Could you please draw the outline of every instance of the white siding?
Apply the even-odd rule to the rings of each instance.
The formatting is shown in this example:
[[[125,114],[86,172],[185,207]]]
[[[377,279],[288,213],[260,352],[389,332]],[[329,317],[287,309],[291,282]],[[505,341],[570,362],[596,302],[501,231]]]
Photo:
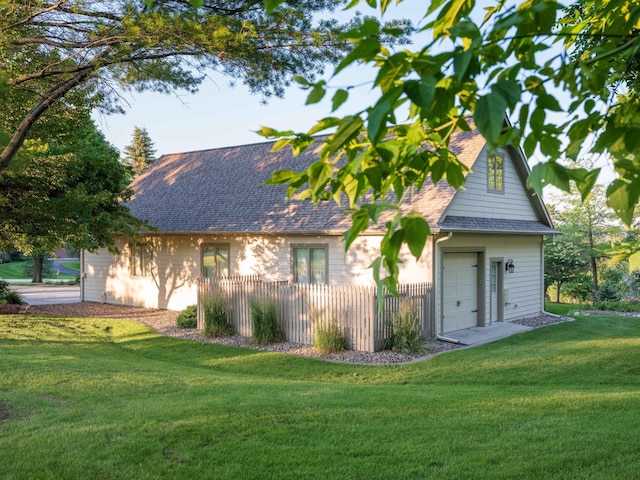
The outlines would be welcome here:
[[[504,157],[504,192],[489,191],[488,186],[487,159],[487,148],[485,147],[474,164],[473,171],[467,178],[464,189],[457,191],[452,202],[446,210],[445,215],[487,218],[496,218],[514,220],[538,220],[531,204],[527,193],[518,175],[510,155],[506,149],[500,149],[498,153]]]
[[[196,303],[196,279],[201,273],[201,244],[206,243],[228,244],[230,249],[230,275],[243,275],[258,274],[268,281],[291,280],[291,257],[292,245],[328,245],[328,284],[373,285],[372,271],[369,267],[379,253],[380,237],[371,236],[359,238],[345,254],[342,238],[338,236],[199,236],[177,235],[152,237],[153,267],[149,276],[131,276],[130,250],[126,244],[122,244],[122,254],[115,257],[103,250],[94,255],[88,253],[84,255],[84,266],[83,292],[85,301],[110,303],[177,310]],[[403,250],[400,282],[407,283],[431,281],[428,272],[432,256],[429,245],[419,261]]]
[[[483,303],[484,310],[480,312],[481,317],[479,323],[490,324],[490,294],[489,289],[490,263],[492,258],[498,258],[506,260],[512,259],[515,266],[514,273],[504,273],[504,290],[508,291],[508,299],[505,297],[504,314],[504,321],[508,321],[538,315],[543,309],[543,285],[541,248],[542,236],[528,235],[514,235],[508,236],[494,235],[454,234],[451,238],[438,244],[437,261],[437,276],[439,285],[442,277],[442,252],[478,252],[483,260],[479,282],[483,298]],[[441,333],[442,301],[447,292],[441,290],[436,293],[436,331]]]

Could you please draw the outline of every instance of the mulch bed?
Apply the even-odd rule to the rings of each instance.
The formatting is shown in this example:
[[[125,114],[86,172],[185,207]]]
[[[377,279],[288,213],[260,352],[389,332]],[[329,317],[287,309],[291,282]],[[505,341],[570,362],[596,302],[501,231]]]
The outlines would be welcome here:
[[[5,314],[16,314],[20,313],[22,306],[17,304],[0,304],[0,315]]]

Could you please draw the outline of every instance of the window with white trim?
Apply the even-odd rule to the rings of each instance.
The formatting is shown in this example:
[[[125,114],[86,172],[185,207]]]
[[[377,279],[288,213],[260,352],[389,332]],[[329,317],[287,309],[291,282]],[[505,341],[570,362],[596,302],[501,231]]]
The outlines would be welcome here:
[[[202,273],[204,277],[212,278],[219,277],[229,277],[229,245],[209,244],[205,244],[202,248]]]
[[[504,163],[502,155],[493,154],[488,157],[488,189],[493,191],[504,192]]]
[[[293,279],[294,283],[305,284],[327,284],[327,246],[294,246],[292,250],[293,262],[292,261],[293,273]]]

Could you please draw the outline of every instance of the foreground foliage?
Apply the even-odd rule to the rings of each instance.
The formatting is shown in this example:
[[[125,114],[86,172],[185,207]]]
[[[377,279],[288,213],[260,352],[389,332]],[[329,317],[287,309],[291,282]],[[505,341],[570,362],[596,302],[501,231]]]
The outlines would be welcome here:
[[[0,456],[0,477],[9,479],[82,478],[202,478],[285,479],[364,478],[370,479],[541,478],[637,478],[640,472],[637,459],[640,398],[640,323],[633,319],[613,317],[581,317],[574,322],[547,327],[484,346],[440,355],[426,362],[397,366],[375,367],[341,364],[161,337],[138,323],[106,319],[73,319],[0,315]]]
[[[617,175],[606,190],[607,204],[630,227],[640,196],[640,95],[637,78],[640,47],[640,6],[636,0],[577,0],[565,5],[553,0],[530,0],[519,2],[496,2],[487,8],[468,0],[434,0],[424,3],[421,30],[425,36],[415,49],[394,50],[380,37],[384,33],[394,35],[373,18],[341,36],[355,47],[335,69],[334,75],[358,63],[372,68],[373,95],[370,107],[341,116],[326,116],[307,132],[278,131],[264,126],[259,133],[278,140],[276,149],[290,144],[294,152],[304,151],[314,142],[313,133],[331,132],[320,148],[320,159],[303,172],[284,171],[274,174],[272,183],[289,185],[289,194],[316,201],[344,202],[352,210],[352,227],[344,234],[347,247],[387,210],[386,233],[381,245],[381,256],[373,265],[375,279],[396,294],[401,248],[404,244],[418,258],[431,231],[425,219],[410,208],[411,192],[429,182],[444,180],[456,189],[463,186],[468,169],[458,159],[450,143],[457,133],[469,130],[471,117],[492,150],[508,144],[530,156],[538,151],[548,160],[533,167],[527,184],[539,194],[548,183],[568,192],[573,184],[585,199],[599,176],[599,169],[571,168],[566,165],[582,156],[610,156]],[[318,82],[299,77],[298,82],[310,92],[306,103],[317,103],[333,88],[332,113],[347,103],[351,88],[333,87],[323,80]],[[383,13],[394,3],[388,1],[366,2]],[[285,4],[282,0],[265,2],[274,13]],[[349,4],[353,8],[364,2],[355,0]],[[637,245],[624,254],[633,255]]]
[[[304,73],[312,76],[323,70],[325,64],[337,61],[345,51],[346,43],[337,39],[337,34],[358,22],[341,25],[335,20],[316,20],[315,14],[332,10],[336,3],[332,0],[292,0],[272,15],[266,15],[260,1],[198,1],[202,8],[193,8],[186,0],[144,1],[45,0],[26,2],[1,0],[0,8],[0,93],[13,96],[17,93],[24,95],[24,102],[15,106],[14,120],[0,137],[0,171],[7,167],[29,134],[49,109],[70,104],[78,89],[90,93],[90,104],[108,112],[120,111],[117,87],[138,91],[149,90],[167,93],[180,89],[193,92],[211,71],[225,73],[233,82],[242,81],[253,93],[281,96],[292,75]]]
[[[16,292],[9,289],[9,285],[5,280],[0,279],[0,305],[5,304],[16,304],[20,305],[23,303],[20,295]]]

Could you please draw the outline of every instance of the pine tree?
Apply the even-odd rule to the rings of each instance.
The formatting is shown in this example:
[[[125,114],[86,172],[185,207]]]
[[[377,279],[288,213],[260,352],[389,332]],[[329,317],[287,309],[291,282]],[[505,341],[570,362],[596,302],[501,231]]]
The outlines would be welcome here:
[[[145,128],[134,127],[132,143],[124,148],[124,153],[123,164],[131,168],[133,172],[133,178],[141,173],[150,165],[155,161],[155,156],[156,152],[154,148],[154,144]]]

